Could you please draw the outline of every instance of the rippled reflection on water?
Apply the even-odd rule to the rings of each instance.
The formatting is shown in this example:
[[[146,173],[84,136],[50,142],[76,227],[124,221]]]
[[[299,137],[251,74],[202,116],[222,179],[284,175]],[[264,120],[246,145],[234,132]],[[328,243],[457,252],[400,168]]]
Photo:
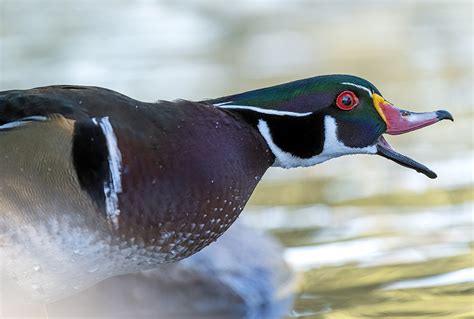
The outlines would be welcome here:
[[[95,1],[56,1],[0,0],[0,89],[21,88],[60,83],[70,83],[105,86],[144,100],[212,97],[310,76],[329,73],[353,73],[371,80],[390,101],[404,108],[429,110],[443,107],[453,112],[456,122],[440,124],[412,134],[390,139],[399,150],[421,161],[438,172],[439,178],[433,181],[380,158],[361,156],[337,159],[313,168],[288,171],[273,169],[265,177],[245,215],[246,223],[271,232],[287,247],[284,256],[300,275],[296,300],[290,316],[300,318],[397,317],[433,316],[466,318],[474,315],[472,293],[474,289],[473,260],[473,142],[472,57],[473,51],[472,2],[468,1],[356,1],[242,1],[237,7],[226,1],[130,1],[123,0]]]
[[[289,209],[259,209],[246,218],[248,222],[271,231],[286,245],[285,258],[301,275],[299,293],[290,317],[312,317],[337,318],[342,315],[367,317],[398,316],[436,316],[472,314],[472,294],[474,287],[473,253],[472,248],[473,206],[471,202],[449,207],[418,209],[388,209],[381,207],[351,207],[331,208],[323,206],[314,206]]]

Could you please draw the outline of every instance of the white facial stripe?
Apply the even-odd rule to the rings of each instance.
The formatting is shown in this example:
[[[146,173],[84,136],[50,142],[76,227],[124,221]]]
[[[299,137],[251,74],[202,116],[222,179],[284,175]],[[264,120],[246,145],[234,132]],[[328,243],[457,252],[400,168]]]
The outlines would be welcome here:
[[[10,129],[23,126],[31,122],[36,121],[47,121],[48,119],[47,117],[41,116],[29,116],[31,117],[26,117],[18,120],[1,125],[0,126],[0,130]]]
[[[363,86],[348,82],[342,82],[341,84],[353,86],[364,90],[368,92],[370,98],[371,97],[372,99],[373,92],[369,89]]]
[[[238,105],[226,104],[227,103],[233,103],[231,102],[222,103],[216,104],[214,105],[217,107],[228,109],[235,109],[248,110],[263,114],[273,115],[284,116],[303,117],[312,114],[311,112],[302,113],[283,111],[262,108],[251,106]]]
[[[355,147],[348,147],[338,140],[337,135],[337,126],[336,122],[334,118],[330,116],[325,116],[324,122],[325,124],[325,139],[323,151],[321,154],[324,154],[330,158],[338,157],[343,155],[354,154],[373,154],[377,153],[376,145],[372,145],[365,147],[361,148]]]
[[[109,170],[111,178],[110,182],[106,181],[104,184],[104,192],[106,199],[106,210],[108,219],[112,222],[115,227],[118,227],[118,217],[120,213],[120,209],[118,207],[118,194],[122,192],[121,175],[122,158],[121,153],[118,147],[117,139],[108,117],[97,119],[92,119],[93,123],[98,123],[102,130],[106,139],[108,154]]]
[[[274,143],[268,124],[263,120],[259,120],[257,127],[275,156],[276,160],[273,166],[276,166],[284,168],[303,167],[312,166],[321,163],[330,159],[344,155],[353,154],[375,154],[377,150],[375,145],[362,148],[353,148],[345,146],[342,142],[337,139],[337,125],[335,119],[329,116],[325,116],[324,122],[325,128],[325,137],[323,149],[321,153],[310,158],[301,158],[283,150]]]
[[[214,106],[218,107],[229,104],[233,103],[233,101],[227,101],[229,102],[225,102],[214,104]]]

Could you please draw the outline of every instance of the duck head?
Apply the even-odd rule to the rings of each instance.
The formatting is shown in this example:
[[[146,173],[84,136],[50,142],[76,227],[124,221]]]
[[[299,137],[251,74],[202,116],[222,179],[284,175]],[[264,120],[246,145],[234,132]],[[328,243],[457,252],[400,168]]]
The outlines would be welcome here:
[[[267,143],[275,158],[274,166],[286,168],[314,165],[339,156],[354,154],[377,154],[424,174],[430,178],[436,178],[436,174],[425,166],[394,150],[383,137],[384,133],[392,135],[403,134],[435,123],[444,119],[454,120],[449,112],[442,110],[433,112],[417,113],[399,109],[385,99],[377,88],[365,79],[349,75],[327,75],[320,76],[207,101],[216,106],[239,116],[256,127]]]

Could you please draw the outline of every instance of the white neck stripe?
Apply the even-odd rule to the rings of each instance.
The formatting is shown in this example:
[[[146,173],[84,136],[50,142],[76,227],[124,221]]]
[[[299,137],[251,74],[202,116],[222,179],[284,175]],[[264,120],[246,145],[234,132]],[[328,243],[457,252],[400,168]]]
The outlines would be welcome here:
[[[348,82],[342,82],[341,84],[353,86],[364,90],[368,92],[370,98],[371,96],[372,98],[373,92],[371,90],[363,86]]]
[[[214,105],[217,107],[228,109],[235,109],[248,110],[253,111],[259,113],[271,115],[285,116],[302,117],[307,116],[312,114],[312,112],[306,112],[304,113],[292,112],[275,110],[271,109],[267,109],[251,106],[240,105],[226,104],[227,103],[233,103],[231,102],[227,102],[223,103],[219,103]]]

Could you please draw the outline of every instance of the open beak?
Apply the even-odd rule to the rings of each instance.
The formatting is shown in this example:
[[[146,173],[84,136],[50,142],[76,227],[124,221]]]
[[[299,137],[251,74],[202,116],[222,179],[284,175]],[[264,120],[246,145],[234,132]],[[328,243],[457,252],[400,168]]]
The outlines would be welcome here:
[[[440,110],[435,112],[417,113],[399,109],[394,106],[378,94],[373,94],[373,100],[374,106],[377,111],[386,124],[387,128],[386,133],[392,135],[396,135],[406,133],[427,126],[431,125],[444,119],[448,119],[453,121],[452,115],[448,112],[444,110]],[[387,158],[403,166],[411,168],[425,175],[430,178],[437,178],[436,174],[425,166],[395,151],[388,143],[383,136],[380,136],[376,144],[377,150],[377,154]]]

